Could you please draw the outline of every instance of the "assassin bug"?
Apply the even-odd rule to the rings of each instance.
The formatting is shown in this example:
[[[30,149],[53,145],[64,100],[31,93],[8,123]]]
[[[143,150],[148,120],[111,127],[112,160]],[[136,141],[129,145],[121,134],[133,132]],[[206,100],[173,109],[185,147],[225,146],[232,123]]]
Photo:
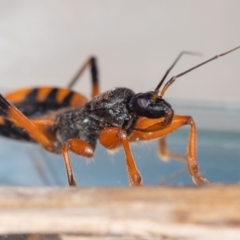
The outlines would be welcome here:
[[[69,185],[74,187],[76,183],[73,173],[69,156],[69,151],[85,157],[92,157],[98,140],[102,145],[108,149],[113,149],[123,146],[125,153],[126,163],[130,186],[138,186],[142,185],[142,178],[135,164],[130,148],[130,142],[142,140],[149,140],[157,138],[163,139],[160,143],[162,150],[161,152],[167,156],[168,152],[165,143],[165,136],[183,126],[184,125],[190,125],[190,130],[187,151],[186,161],[190,175],[195,183],[200,185],[208,180],[202,177],[198,168],[196,145],[196,127],[194,121],[191,116],[183,116],[175,114],[170,104],[166,102],[163,98],[166,91],[176,79],[205,64],[240,48],[238,47],[209,59],[173,77],[160,89],[169,73],[175,65],[182,55],[190,52],[182,52],[166,72],[154,91],[136,94],[131,90],[127,88],[118,88],[99,94],[99,85],[97,69],[95,59],[91,58],[86,62],[84,66],[69,85],[69,88],[74,84],[81,73],[87,66],[91,65],[92,79],[92,100],[88,101],[84,96],[67,88],[58,88],[44,87],[32,89],[28,88],[24,89],[8,94],[4,97],[0,94],[0,107],[6,114],[2,113],[0,133],[6,136],[40,143],[47,150],[56,153],[62,153],[67,173]]]

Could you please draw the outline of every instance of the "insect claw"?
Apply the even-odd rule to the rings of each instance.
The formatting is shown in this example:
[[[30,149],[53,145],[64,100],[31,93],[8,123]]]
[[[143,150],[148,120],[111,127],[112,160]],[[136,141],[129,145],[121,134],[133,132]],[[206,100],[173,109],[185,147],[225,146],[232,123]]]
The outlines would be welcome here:
[[[131,177],[130,182],[130,187],[139,186],[143,186],[142,179],[141,175],[139,174],[135,174],[135,175]]]
[[[197,185],[201,185],[206,184],[211,182],[207,179],[205,178],[204,178],[201,176],[192,176],[192,178],[193,182]]]
[[[70,182],[69,183],[70,187],[76,187],[77,185],[76,181],[74,177],[75,176],[71,176]]]

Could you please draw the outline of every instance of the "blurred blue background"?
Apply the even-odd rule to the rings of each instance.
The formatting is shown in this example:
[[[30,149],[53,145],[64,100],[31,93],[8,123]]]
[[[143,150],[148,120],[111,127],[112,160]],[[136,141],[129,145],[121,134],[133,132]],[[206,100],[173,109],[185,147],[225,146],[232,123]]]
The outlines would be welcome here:
[[[192,112],[196,119],[199,126],[197,138],[198,142],[198,156],[201,173],[213,183],[235,183],[240,182],[240,133],[238,123],[240,114],[235,110],[201,108],[196,106],[181,107],[177,106],[178,112]],[[62,156],[53,154],[46,151],[37,145],[1,138],[0,141],[2,147],[0,151],[1,164],[0,173],[0,184],[14,186],[67,186],[67,180],[65,170],[63,163]],[[99,143],[95,153],[94,159],[88,160],[71,153],[72,166],[79,186],[128,186],[128,181],[125,163],[124,153],[121,147],[115,154],[109,154]],[[138,142],[130,145],[137,165],[142,174],[144,185],[193,185],[192,181],[187,171],[186,164],[175,160],[168,162],[164,162],[159,159],[157,152],[157,140],[146,142]],[[169,150],[185,155],[189,130],[189,126],[186,126],[168,136],[168,140]],[[223,129],[222,124],[229,126]]]

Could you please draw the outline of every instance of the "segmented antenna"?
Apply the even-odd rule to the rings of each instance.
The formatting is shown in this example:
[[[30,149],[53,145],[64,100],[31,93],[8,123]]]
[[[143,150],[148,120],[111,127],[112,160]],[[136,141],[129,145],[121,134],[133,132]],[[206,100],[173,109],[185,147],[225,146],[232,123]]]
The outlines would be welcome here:
[[[166,91],[176,79],[182,76],[199,67],[205,64],[218,58],[228,54],[240,48],[240,46],[237,47],[233,49],[218,55],[216,55],[216,56],[209,59],[193,67],[177,75],[172,77],[164,86],[162,90],[161,89],[160,97],[164,97],[162,96],[164,95]],[[155,95],[155,92],[154,93]]]
[[[173,68],[182,56],[182,55],[186,54],[189,55],[193,55],[200,56],[201,54],[202,53],[187,51],[182,51],[178,56],[170,67],[166,72],[165,74],[157,86],[154,91],[153,98],[154,101],[158,95],[160,87],[161,87],[165,80],[168,75]]]

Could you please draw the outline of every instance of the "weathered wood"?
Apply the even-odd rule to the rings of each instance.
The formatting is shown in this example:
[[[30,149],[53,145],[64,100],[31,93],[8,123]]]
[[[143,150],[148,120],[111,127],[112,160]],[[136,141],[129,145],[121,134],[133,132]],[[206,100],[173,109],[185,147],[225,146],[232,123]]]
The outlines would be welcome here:
[[[108,236],[119,236],[120,239],[125,236],[141,239],[140,237],[147,237],[147,239],[212,239],[240,239],[240,185],[226,185],[228,186],[212,185],[214,186],[196,187],[154,187],[128,188],[0,188],[0,234],[27,233],[72,233],[87,236],[104,236],[108,239],[116,239]]]

